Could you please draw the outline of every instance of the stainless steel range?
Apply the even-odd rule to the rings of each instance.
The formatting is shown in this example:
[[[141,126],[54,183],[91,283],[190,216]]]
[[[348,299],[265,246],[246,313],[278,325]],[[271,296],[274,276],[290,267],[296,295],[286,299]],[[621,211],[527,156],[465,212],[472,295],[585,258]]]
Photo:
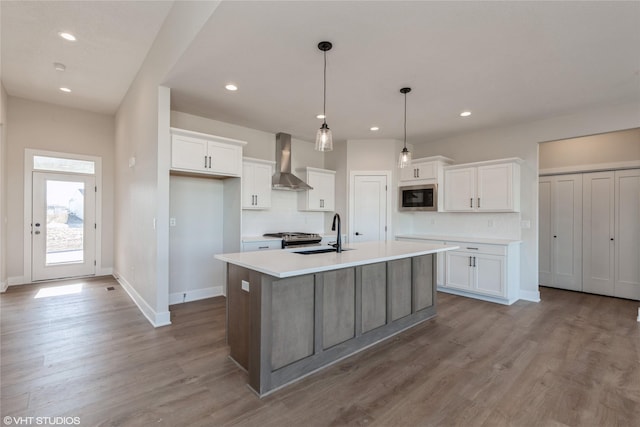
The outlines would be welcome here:
[[[292,247],[315,246],[320,245],[322,238],[319,234],[314,233],[292,232],[279,232],[275,233],[266,233],[262,236],[267,237],[274,237],[282,239],[282,248]]]

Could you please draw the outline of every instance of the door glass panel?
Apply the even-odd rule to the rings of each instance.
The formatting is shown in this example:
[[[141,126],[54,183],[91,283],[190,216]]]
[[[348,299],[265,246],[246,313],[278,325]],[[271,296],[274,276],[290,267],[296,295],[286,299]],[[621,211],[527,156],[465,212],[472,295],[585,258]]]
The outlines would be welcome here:
[[[46,156],[33,156],[33,170],[41,170],[62,172],[66,172],[86,174],[95,174],[95,162],[91,161],[74,159],[59,158]]]
[[[47,211],[46,220],[46,265],[83,262],[84,258],[83,244],[84,236],[84,200],[85,184],[81,182],[47,180],[46,187],[46,207]]]

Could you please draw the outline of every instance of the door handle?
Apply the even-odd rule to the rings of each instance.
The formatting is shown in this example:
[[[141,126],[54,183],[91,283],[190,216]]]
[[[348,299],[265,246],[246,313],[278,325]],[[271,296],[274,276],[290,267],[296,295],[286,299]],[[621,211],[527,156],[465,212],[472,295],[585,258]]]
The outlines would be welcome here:
[[[34,233],[34,234],[39,235],[41,232],[38,230],[37,229]]]
[[[355,232],[355,235],[358,236],[363,235],[363,233],[357,232]]]

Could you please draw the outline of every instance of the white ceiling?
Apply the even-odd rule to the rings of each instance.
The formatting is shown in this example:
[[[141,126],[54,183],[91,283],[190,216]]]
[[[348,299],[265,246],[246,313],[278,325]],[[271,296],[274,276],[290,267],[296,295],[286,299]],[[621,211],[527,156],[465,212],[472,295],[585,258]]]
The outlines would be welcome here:
[[[640,2],[563,2],[297,1],[223,2],[164,81],[172,90],[172,109],[270,132],[284,131],[304,140],[313,140],[321,122],[314,116],[322,111],[322,55],[316,44],[326,39],[335,45],[327,55],[327,121],[337,140],[368,138],[402,138],[403,98],[398,89],[409,85],[413,90],[407,97],[409,143],[418,143],[462,132],[529,121],[613,104],[638,103],[640,113]],[[8,94],[113,114],[168,12],[170,2],[2,2],[2,79]],[[69,96],[57,92],[59,74],[53,68],[54,61],[65,62],[69,70],[63,74],[75,91]],[[71,47],[55,37],[56,32],[67,27],[77,30],[80,40]],[[232,93],[223,88],[226,83],[235,82],[241,89]],[[459,118],[460,111],[472,110],[472,117]],[[374,124],[381,128],[376,134],[368,129]]]

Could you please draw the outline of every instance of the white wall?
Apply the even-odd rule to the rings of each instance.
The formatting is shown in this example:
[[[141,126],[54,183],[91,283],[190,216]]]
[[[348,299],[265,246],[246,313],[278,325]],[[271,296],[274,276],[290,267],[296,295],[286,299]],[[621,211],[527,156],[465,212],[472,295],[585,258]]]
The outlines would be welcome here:
[[[430,142],[415,147],[414,157],[425,157],[433,155],[443,155],[454,159],[456,163],[463,163],[509,157],[519,157],[525,160],[521,167],[521,219],[531,221],[531,228],[520,229],[520,237],[523,241],[521,249],[521,266],[520,297],[535,300],[538,296],[538,148],[540,142],[576,137],[638,127],[640,123],[640,110],[638,104],[626,104],[591,110],[508,127],[481,131]],[[414,222],[413,228],[415,232],[439,234],[445,234],[456,231],[453,225],[463,223],[475,224],[482,233],[487,232],[486,217],[473,214],[441,213],[437,215],[448,226],[440,227],[439,218],[434,226],[426,221]],[[505,221],[496,230],[510,238],[518,227],[516,216],[508,213],[501,221]],[[502,214],[496,214],[495,218],[503,218]],[[494,237],[503,237],[495,233]]]
[[[8,286],[8,280],[6,264],[7,232],[6,233],[7,209],[6,195],[7,193],[7,184],[6,143],[6,133],[7,125],[6,120],[7,116],[6,112],[8,99],[7,94],[0,80],[0,292],[4,292]]]
[[[540,170],[564,168],[569,168],[579,166],[618,163],[623,163],[640,160],[640,128],[626,130],[582,137],[547,142],[540,144]]]
[[[161,86],[165,77],[215,10],[219,2],[175,2],[170,11],[135,79],[124,98],[116,115],[116,203],[115,218],[116,224],[114,272],[120,282],[153,325],[159,326],[171,323],[168,309],[169,295],[169,201],[170,187],[169,176],[170,154],[170,90]],[[129,158],[135,158],[136,162],[133,168],[128,167]]]
[[[225,278],[225,271],[223,262],[213,259],[214,254],[222,253],[224,228],[223,211],[225,207],[223,190],[226,181],[203,177],[171,176],[170,181],[171,194],[170,201],[170,218],[175,219],[175,226],[170,226],[169,273],[169,284],[170,304],[185,302],[222,294]]]
[[[272,208],[268,210],[242,210],[242,236],[258,236],[267,232],[290,231],[298,231],[322,233],[329,232],[325,227],[325,214],[318,212],[304,212],[298,211],[297,192],[275,190],[271,192],[272,198]],[[178,128],[201,132],[224,137],[242,140],[248,142],[243,151],[243,156],[266,160],[275,161],[275,134],[222,122],[177,111],[171,111],[171,126]],[[314,150],[314,143],[292,138],[292,172],[298,176],[302,175],[295,170],[306,166],[324,168],[324,154]]]
[[[114,228],[113,215],[114,193],[114,116],[96,113],[8,96],[6,154],[7,177],[12,181],[6,192],[7,214],[7,244],[12,250],[6,254],[7,274],[10,283],[24,283],[24,277],[29,275],[24,270],[24,237],[23,233],[25,217],[31,213],[24,213],[24,165],[25,148],[95,156],[102,158],[102,232],[101,262],[103,270],[113,268],[113,242]]]

